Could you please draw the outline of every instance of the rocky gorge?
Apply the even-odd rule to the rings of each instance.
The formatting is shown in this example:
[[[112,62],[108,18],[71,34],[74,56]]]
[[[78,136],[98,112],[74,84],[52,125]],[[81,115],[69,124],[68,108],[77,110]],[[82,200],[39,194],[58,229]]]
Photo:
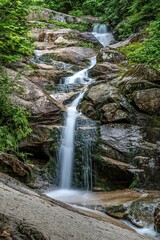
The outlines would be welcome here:
[[[0,237],[6,239],[115,239],[118,233],[120,239],[151,239],[136,234],[113,220],[105,220],[100,217],[89,215],[59,202],[50,199],[27,188],[10,177],[14,177],[23,182],[27,183],[28,187],[43,190],[57,184],[57,153],[67,105],[75,99],[79,91],[83,91],[85,87],[81,85],[79,81],[74,85],[70,84],[65,86],[64,79],[81,70],[88,67],[90,59],[96,55],[96,64],[88,70],[90,74],[85,78],[86,83],[93,79],[88,85],[83,97],[78,107],[82,114],[78,116],[76,125],[75,150],[75,173],[73,173],[73,187],[83,189],[85,185],[83,177],[83,159],[87,157],[83,153],[89,150],[92,163],[91,190],[96,191],[96,200],[88,201],[87,206],[93,208],[100,206],[100,210],[115,218],[128,220],[138,227],[142,227],[155,224],[155,230],[160,231],[159,205],[160,197],[160,141],[160,95],[159,72],[144,65],[130,66],[127,59],[118,48],[138,39],[134,35],[124,42],[116,43],[103,47],[90,32],[82,32],[72,29],[59,28],[46,19],[52,19],[64,22],[80,24],[85,20],[43,9],[36,13],[31,13],[29,21],[33,25],[32,32],[36,47],[35,56],[31,59],[23,61],[15,66],[16,70],[6,69],[9,76],[14,79],[18,73],[17,86],[19,87],[16,95],[12,96],[12,101],[28,110],[31,114],[30,121],[32,132],[28,139],[21,143],[20,149],[28,153],[32,163],[20,161],[12,156],[1,153],[0,170],[12,176],[1,175],[1,194],[7,199],[8,207],[4,205],[0,214],[1,218],[0,224],[2,229]],[[98,20],[93,18],[88,20],[90,28]],[[84,146],[87,142],[91,148],[86,150]],[[41,213],[38,208],[45,212],[46,219]],[[12,208],[19,209],[13,215]],[[61,223],[62,228],[64,232],[57,227]],[[75,202],[82,206],[80,199]],[[11,194],[15,200],[13,206]],[[39,220],[44,218],[44,222]]]

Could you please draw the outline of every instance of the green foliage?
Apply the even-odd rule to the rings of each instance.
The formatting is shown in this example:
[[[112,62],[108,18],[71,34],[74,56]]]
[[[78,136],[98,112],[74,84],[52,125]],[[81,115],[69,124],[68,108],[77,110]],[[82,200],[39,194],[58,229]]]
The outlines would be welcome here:
[[[17,150],[20,141],[27,137],[30,134],[31,130],[27,119],[28,115],[25,110],[17,106],[12,105],[9,96],[14,90],[14,86],[12,81],[8,78],[7,74],[3,72],[0,79],[0,151],[15,150]]]
[[[70,11],[67,13],[73,16],[79,17],[84,15],[83,11],[79,9],[74,10]]]
[[[103,0],[85,0],[87,1],[83,1],[82,7],[84,14],[86,14],[98,16],[102,16],[103,13],[104,15],[104,11],[105,1]]]
[[[69,0],[65,0],[61,1],[57,0],[52,1],[50,0],[35,0],[35,4],[41,6],[46,7],[52,9],[56,11],[58,11],[62,12],[67,13],[73,9],[75,4],[73,1]]]
[[[152,22],[147,30],[149,34],[149,37],[144,40],[144,42],[137,42],[125,47],[122,47],[121,50],[124,54],[126,54],[129,59],[133,62],[138,63],[145,63],[153,66],[157,68],[158,69],[160,69],[160,61],[159,63],[160,50],[159,45],[160,47],[160,20],[158,20]]]
[[[55,20],[49,19],[39,19],[40,22],[45,22],[53,24],[57,27],[55,28],[68,28],[77,30],[82,31],[86,31],[88,28],[88,24],[87,22],[79,23],[69,24],[65,22],[60,22]]]
[[[1,0],[0,5],[0,14],[1,18],[0,25],[0,63],[2,64],[19,60],[22,56],[27,56],[31,54],[33,49],[32,46],[31,41],[28,36],[28,31],[29,27],[25,17],[27,17],[30,10],[29,9],[28,5],[32,3],[32,0],[22,0],[24,1],[16,0]]]

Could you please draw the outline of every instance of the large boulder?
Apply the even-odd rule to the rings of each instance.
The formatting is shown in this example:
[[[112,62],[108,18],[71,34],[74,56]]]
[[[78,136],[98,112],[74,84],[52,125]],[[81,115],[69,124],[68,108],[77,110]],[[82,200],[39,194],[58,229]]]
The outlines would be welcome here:
[[[151,88],[153,89],[142,90],[133,92],[133,100],[135,104],[138,108],[141,111],[149,114],[153,114],[160,115],[160,89],[158,88]]]
[[[55,20],[60,22],[71,23],[77,23],[84,22],[84,20],[80,18],[63,13],[55,11],[50,9],[44,8],[39,8],[38,10],[34,11],[34,10],[29,14],[28,19],[29,20],[40,20],[38,19]]]
[[[92,33],[85,32],[81,32],[77,30],[69,29],[63,29],[55,30],[44,28],[45,29],[35,28],[33,30],[32,28],[32,33],[37,45],[42,48],[46,49],[50,48],[48,49],[54,48],[58,46],[61,47],[62,45],[67,46],[78,46],[82,42],[87,43],[91,43],[97,45],[95,46],[99,45],[99,43],[97,39],[92,35]]]
[[[94,67],[89,70],[89,72],[90,76],[96,78],[98,81],[101,78],[106,79],[106,81],[113,79],[117,77],[118,77],[119,74],[122,69],[118,66],[115,64],[108,62],[102,62],[104,63],[99,63],[94,66]]]
[[[14,71],[10,69],[6,69],[6,71],[11,79],[16,79],[15,83],[17,87],[17,93],[11,96],[12,100],[13,103],[20,106],[24,108],[31,113],[31,122],[40,123],[50,122],[54,123],[61,122],[62,120],[62,112],[65,110],[63,106],[55,100],[45,93],[37,86],[30,81],[25,77],[21,75],[22,76],[18,76],[17,72]]]
[[[119,63],[127,59],[126,58],[126,57],[119,52],[108,47],[104,47],[106,48],[102,48],[98,54],[97,57],[97,61],[100,62],[104,62]]]
[[[89,58],[90,58],[96,55],[93,49],[81,47],[68,47],[66,48],[60,48],[53,50],[43,50],[40,52],[41,56],[40,55],[40,60],[45,61],[48,59],[50,61],[52,60],[50,59],[61,61],[63,61],[67,63],[77,64],[78,65],[86,67],[85,63],[87,63]]]
[[[100,174],[101,170],[100,171],[101,167],[98,167],[99,171],[98,172],[99,179],[106,179],[105,183],[111,187],[115,187],[119,185],[124,186],[124,184],[120,184],[120,180],[116,184],[116,180],[120,178],[122,182],[127,179],[126,184],[133,187],[144,187],[150,189],[160,189],[160,184],[159,167],[160,167],[159,163],[160,149],[158,146],[159,137],[155,139],[153,143],[149,142],[146,136],[146,129],[135,125],[125,124],[108,124],[101,126],[100,139],[101,144],[99,149],[98,154],[100,161],[96,162],[98,166],[102,164],[106,168],[102,168],[109,174]],[[120,163],[127,163],[126,168],[127,169],[121,168],[121,172],[116,166],[118,162],[119,169],[121,165]],[[103,159],[110,158],[114,160],[112,160],[112,165],[107,165]],[[127,170],[128,174],[128,178],[126,178],[126,172],[123,170]]]
[[[111,122],[115,122],[124,121],[129,122],[133,120],[132,117],[130,104],[127,101],[121,94],[117,88],[113,86],[108,83],[102,82],[98,82],[97,84],[93,84],[86,93],[84,97],[84,102],[82,102],[81,107],[82,112],[88,116],[100,121],[104,123]]]

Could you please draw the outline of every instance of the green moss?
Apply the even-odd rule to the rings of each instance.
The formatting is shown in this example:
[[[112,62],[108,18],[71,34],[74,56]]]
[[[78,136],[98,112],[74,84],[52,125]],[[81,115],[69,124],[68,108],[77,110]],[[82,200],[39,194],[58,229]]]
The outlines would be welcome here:
[[[138,179],[133,179],[133,180],[130,186],[128,187],[131,189],[137,188],[138,185],[137,180]]]

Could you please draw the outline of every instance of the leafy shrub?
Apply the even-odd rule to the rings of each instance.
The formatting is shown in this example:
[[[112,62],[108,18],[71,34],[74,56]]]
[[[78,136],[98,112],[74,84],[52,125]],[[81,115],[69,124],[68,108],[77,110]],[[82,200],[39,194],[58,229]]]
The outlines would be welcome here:
[[[74,16],[79,17],[84,15],[83,11],[79,9],[75,9],[77,10],[72,10],[67,13],[71,15]]]
[[[144,40],[144,42],[139,43],[139,42],[131,44],[131,45],[124,47],[121,48],[121,51],[125,54],[126,54],[128,58],[132,61],[136,63],[145,63],[151,65],[156,68],[159,69],[160,69],[159,57],[160,55],[160,47],[159,49],[160,43],[160,20],[158,20],[152,22],[147,30],[149,34],[149,37]]]
[[[28,33],[29,27],[26,19],[30,10],[28,6],[28,5],[32,3],[32,0],[25,0],[21,1],[15,0],[1,0],[0,3],[0,14],[1,18],[0,25],[0,63],[2,64],[19,60],[22,56],[27,56],[31,54],[33,49],[32,44],[29,38],[28,37]]]
[[[14,90],[14,82],[11,81],[6,73],[3,72],[1,75],[0,82],[0,151],[15,150],[17,150],[20,141],[27,137],[30,133],[31,131],[27,118],[29,116],[27,112],[22,108],[17,106],[12,105],[9,96]]]

